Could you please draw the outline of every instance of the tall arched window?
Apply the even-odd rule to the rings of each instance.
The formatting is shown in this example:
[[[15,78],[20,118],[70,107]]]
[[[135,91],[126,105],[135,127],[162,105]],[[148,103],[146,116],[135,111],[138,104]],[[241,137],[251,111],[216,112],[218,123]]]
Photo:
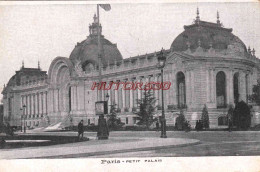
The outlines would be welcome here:
[[[217,73],[216,78],[216,92],[217,104],[217,108],[221,108],[226,107],[226,77],[224,72],[222,71],[221,71]]]
[[[238,72],[234,74],[233,80],[234,94],[234,102],[235,104],[238,103],[239,99],[239,73]]]
[[[178,103],[178,107],[182,108],[183,107],[186,105],[186,94],[185,89],[186,91],[185,86],[185,76],[183,72],[178,72],[177,75],[177,95]]]

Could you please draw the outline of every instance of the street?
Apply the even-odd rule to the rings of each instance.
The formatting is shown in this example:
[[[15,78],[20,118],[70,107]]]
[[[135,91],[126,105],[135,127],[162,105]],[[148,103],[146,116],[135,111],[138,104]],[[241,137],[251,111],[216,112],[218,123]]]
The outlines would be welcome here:
[[[219,131],[207,131],[199,132],[193,131],[188,133],[177,131],[168,131],[167,134],[168,138],[184,138],[197,139],[201,141],[201,143],[196,145],[182,147],[161,149],[148,151],[122,153],[106,155],[94,156],[99,158],[104,157],[110,158],[117,157],[177,157],[200,156],[239,156],[260,155],[260,132],[256,131],[235,131],[231,132]],[[128,137],[159,137],[161,133],[157,132],[126,132],[122,133],[118,132],[111,132],[111,136],[117,137],[121,136]]]

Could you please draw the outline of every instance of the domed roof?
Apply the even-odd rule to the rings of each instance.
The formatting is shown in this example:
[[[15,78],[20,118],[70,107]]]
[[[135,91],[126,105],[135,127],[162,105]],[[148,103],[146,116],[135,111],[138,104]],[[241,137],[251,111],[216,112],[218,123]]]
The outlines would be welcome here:
[[[88,36],[88,38],[80,43],[77,44],[72,52],[70,56],[70,60],[75,64],[76,60],[79,60],[82,64],[86,62],[87,61],[98,64],[98,43],[97,36]],[[100,41],[102,45],[102,54],[103,54],[102,58],[102,62],[103,64],[107,64],[109,62],[107,61],[112,62],[124,59],[122,57],[122,56],[117,47],[116,44],[113,44],[102,36],[101,35]]]
[[[80,61],[82,65],[90,62],[94,64],[98,65],[98,27],[99,27],[100,31],[100,33],[102,32],[102,28],[100,24],[99,26],[98,25],[96,14],[94,17],[94,22],[89,26],[89,30],[90,34],[87,38],[87,39],[76,45],[70,56],[70,59],[75,65],[76,61]],[[102,57],[101,62],[102,60],[103,65],[105,65],[109,62],[111,63],[115,61],[119,61],[123,59],[121,54],[117,47],[117,45],[110,42],[109,40],[105,39],[103,35],[100,36],[101,49]]]
[[[248,52],[247,51],[245,44],[236,36],[232,34],[232,29],[223,28],[220,23],[212,23],[198,20],[193,24],[188,26],[184,26],[184,30],[185,29],[182,33],[178,35],[171,45],[171,51],[186,51],[189,46],[191,51],[195,51],[196,48],[200,46],[203,49],[210,49],[211,47],[218,51],[228,50],[226,49],[238,51],[242,53]]]

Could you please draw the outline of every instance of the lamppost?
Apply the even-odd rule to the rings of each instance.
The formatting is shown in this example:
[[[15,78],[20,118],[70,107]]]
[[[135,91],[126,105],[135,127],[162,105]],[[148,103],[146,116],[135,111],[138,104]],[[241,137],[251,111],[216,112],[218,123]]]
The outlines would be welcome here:
[[[108,139],[109,133],[108,127],[106,121],[104,117],[104,114],[108,114],[108,105],[109,95],[107,92],[107,95],[105,97],[105,101],[102,101],[96,102],[96,110],[98,111],[102,111],[102,113],[97,114],[99,115],[98,126],[98,132],[97,134],[98,140],[104,140]]]
[[[106,96],[107,108],[108,110],[108,105],[109,95],[107,92]]]
[[[166,131],[166,122],[164,108],[164,101],[163,86],[163,69],[165,65],[166,57],[165,58],[163,51],[163,47],[157,58],[158,60],[158,68],[161,69],[161,82],[162,86],[161,90],[162,102],[162,109],[161,124],[161,136],[159,137],[163,138],[167,138]]]

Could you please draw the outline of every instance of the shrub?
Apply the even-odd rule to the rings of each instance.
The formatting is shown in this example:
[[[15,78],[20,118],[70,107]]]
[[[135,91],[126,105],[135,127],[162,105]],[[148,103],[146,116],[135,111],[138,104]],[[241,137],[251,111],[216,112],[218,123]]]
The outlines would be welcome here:
[[[208,129],[209,127],[209,121],[208,110],[206,105],[204,105],[202,112],[201,118],[202,122],[202,124],[203,128]]]
[[[188,130],[186,129],[190,130],[190,126],[189,121],[187,121],[184,115],[184,113],[182,109],[181,108],[179,116],[176,118],[175,128],[178,130]]]

